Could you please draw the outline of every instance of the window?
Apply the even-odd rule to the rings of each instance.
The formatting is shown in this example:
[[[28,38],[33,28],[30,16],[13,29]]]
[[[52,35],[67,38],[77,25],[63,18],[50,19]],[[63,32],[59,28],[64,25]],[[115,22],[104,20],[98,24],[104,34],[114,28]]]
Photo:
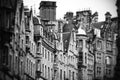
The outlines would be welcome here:
[[[29,62],[28,57],[27,59],[27,73],[29,69],[28,70]]]
[[[9,64],[11,70],[12,67],[12,55],[9,54]]]
[[[42,48],[43,58],[44,56],[44,47],[42,47]]]
[[[3,49],[2,58],[2,63],[6,64],[7,66],[8,64],[8,47],[6,47]]]
[[[71,57],[71,62],[72,60],[72,55]]]
[[[111,32],[108,32],[107,34],[108,40],[111,40],[112,35]]]
[[[35,64],[33,64],[33,76],[35,76]]]
[[[79,40],[78,46],[81,48],[83,47],[83,40]]]
[[[74,48],[74,47],[72,44],[72,52]]]
[[[29,36],[26,36],[26,44],[30,43],[29,42]]]
[[[15,66],[16,65],[15,69],[18,70],[18,57],[16,55],[15,59],[16,58],[15,60],[16,62]]]
[[[85,62],[87,65],[87,53],[85,53]]]
[[[97,42],[97,47],[98,49],[102,49],[102,43],[99,39]]]
[[[70,54],[68,57],[68,58],[70,62]]]
[[[69,80],[71,80],[71,70],[69,70]]]
[[[74,80],[74,71],[72,74],[72,80]]]
[[[50,68],[48,66],[48,79],[50,79]]]
[[[108,69],[106,69],[106,74],[108,74]]]
[[[108,72],[109,75],[111,75],[111,69],[109,69]]]
[[[97,75],[100,75],[101,73],[101,67],[97,67]]]
[[[33,50],[33,42],[32,44],[32,52]]]
[[[23,43],[23,39],[22,41],[22,50],[24,46]]]
[[[62,70],[60,68],[60,80],[62,80]]]
[[[109,56],[108,55],[105,59],[105,63],[108,65],[111,65],[112,63],[112,58]]]
[[[32,64],[33,66],[32,61],[30,67],[31,65],[31,76],[32,74]]]
[[[45,64],[45,78],[47,78],[47,69]]]
[[[43,33],[42,35],[43,31],[42,26],[41,29],[40,35],[43,36]]]
[[[51,68],[51,79],[53,76],[53,70]]]
[[[66,80],[65,70],[64,73],[64,80]]]
[[[48,62],[50,58],[50,54],[48,50]]]
[[[73,63],[74,61],[74,56],[73,58]]]
[[[45,48],[45,58],[47,58],[47,50]]]
[[[23,62],[21,60],[21,75],[23,72]]]
[[[87,39],[86,42],[86,48],[90,47],[89,46]]]
[[[42,51],[40,49],[42,48],[39,46],[41,46],[40,42],[38,42],[37,47],[37,51]]]
[[[54,62],[57,62],[57,55],[54,55]]]
[[[53,56],[51,52],[51,62],[53,62]]]
[[[106,71],[106,75],[111,75],[111,69],[107,68]]]
[[[64,57],[64,62],[65,60],[65,55]]]
[[[61,62],[62,60],[62,53],[60,56]]]
[[[29,73],[31,76],[31,59],[29,62]]]
[[[107,50],[110,50],[111,52],[112,48],[112,43],[111,42],[107,42],[106,46]]]
[[[101,53],[97,53],[97,62],[100,63],[101,63]]]
[[[42,64],[42,71],[44,77],[44,64]]]

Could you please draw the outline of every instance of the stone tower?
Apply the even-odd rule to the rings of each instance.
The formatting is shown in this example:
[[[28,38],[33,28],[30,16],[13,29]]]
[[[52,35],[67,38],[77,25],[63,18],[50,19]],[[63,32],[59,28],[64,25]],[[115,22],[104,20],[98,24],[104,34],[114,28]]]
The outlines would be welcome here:
[[[42,20],[46,20],[55,21],[56,19],[56,2],[52,1],[41,1],[39,9],[40,9],[40,16]]]

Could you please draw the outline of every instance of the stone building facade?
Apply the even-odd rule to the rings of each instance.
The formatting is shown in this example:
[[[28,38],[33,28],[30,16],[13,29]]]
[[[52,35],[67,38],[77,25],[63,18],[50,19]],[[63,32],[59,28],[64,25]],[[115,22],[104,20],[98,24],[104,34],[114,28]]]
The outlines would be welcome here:
[[[0,80],[95,80],[93,79],[102,80],[109,80],[113,78],[114,70],[116,63],[116,58],[117,54],[116,49],[116,41],[117,31],[116,33],[117,25],[117,18],[111,18],[111,15],[108,11],[105,15],[106,20],[102,22],[98,22],[98,14],[96,11],[93,15],[91,11],[92,10],[78,11],[75,17],[72,12],[67,12],[64,18],[64,20],[56,20],[56,2],[50,1],[41,1],[40,6],[40,16],[33,15],[32,7],[31,10],[24,6],[23,1],[21,0],[5,0],[1,2],[0,3],[0,44]]]
[[[36,63],[36,45],[34,41],[34,28],[33,19],[33,15],[32,8],[30,11],[26,6],[24,9],[25,18],[24,16],[25,22],[25,33],[26,43],[25,41],[26,49],[25,64],[25,77],[23,78],[33,80],[35,79]]]
[[[84,30],[87,36],[86,35],[87,40],[88,48],[87,46],[88,53],[90,53],[92,58],[91,57],[92,61],[93,65],[92,67],[93,67],[91,74],[93,71],[92,78],[90,79],[88,74],[86,79],[90,80],[93,79],[97,79],[102,80],[111,79],[113,78],[114,70],[116,63],[116,59],[117,53],[116,48],[117,50],[116,45],[116,37],[117,33],[116,35],[117,23],[117,18],[113,18],[112,20],[111,15],[108,11],[105,15],[105,21],[101,22],[96,21],[98,20],[98,14],[96,11],[93,15],[92,12],[90,10],[86,10],[84,11],[78,11],[76,14],[76,26],[78,29],[79,31],[79,27],[83,30]],[[89,60],[88,59],[88,64],[89,66],[90,60],[90,59],[88,58]],[[89,73],[89,70],[84,74],[85,75]],[[86,69],[87,69],[90,67],[88,66],[87,65]],[[87,57],[90,57],[90,55],[88,56]],[[84,33],[83,31],[82,33]]]
[[[0,35],[1,40],[0,43],[0,49],[1,53],[0,58],[1,59],[0,62],[0,76],[1,74],[0,79],[3,80],[13,80],[13,79],[15,80],[24,79],[24,66],[25,62],[24,64],[25,49],[25,45],[22,44],[25,44],[25,31],[24,26],[25,28],[24,23],[25,25],[24,20],[24,9],[22,0],[13,0],[9,1],[5,0],[0,3],[0,20],[1,18],[0,25],[0,33],[1,37]],[[13,4],[10,4],[11,3]]]
[[[106,77],[109,79],[113,78],[115,65],[116,65],[116,59],[117,53],[116,42],[115,44],[116,40],[116,30],[117,24],[112,20],[111,15],[108,11],[105,15],[106,21],[94,23],[93,22],[92,27],[94,27],[94,33],[96,36],[95,42],[95,46],[96,46],[94,51],[95,51],[96,62],[95,67],[96,67],[95,69],[95,73],[96,75],[95,76],[96,78],[101,80],[106,79]]]

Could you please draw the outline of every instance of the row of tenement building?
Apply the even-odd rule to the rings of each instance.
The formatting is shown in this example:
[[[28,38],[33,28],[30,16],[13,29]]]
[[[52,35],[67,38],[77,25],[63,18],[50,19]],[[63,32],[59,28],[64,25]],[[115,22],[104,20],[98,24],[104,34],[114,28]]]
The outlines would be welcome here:
[[[73,12],[67,12],[65,15],[63,20],[56,20],[56,2],[52,1],[41,1],[40,4],[40,8],[39,6],[40,13],[39,15],[35,15],[33,10],[28,8],[29,7],[25,7],[22,0],[2,0],[4,1],[0,1],[0,80],[112,80],[114,76],[114,69],[116,64],[117,50],[116,44],[117,28],[117,21],[118,21],[117,17],[113,18],[111,18],[112,15],[108,12],[106,12],[105,17],[105,21],[99,22],[98,21],[98,14],[96,11],[93,15],[91,11],[92,10],[89,10],[77,11],[75,16],[74,17]]]

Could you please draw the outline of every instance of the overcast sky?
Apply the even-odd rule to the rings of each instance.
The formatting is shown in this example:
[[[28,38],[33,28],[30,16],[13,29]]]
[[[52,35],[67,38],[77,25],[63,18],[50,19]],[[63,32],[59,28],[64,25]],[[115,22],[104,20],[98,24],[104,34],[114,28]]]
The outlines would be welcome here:
[[[105,19],[104,13],[105,14],[108,10],[112,15],[112,17],[116,17],[117,15],[116,9],[117,9],[115,5],[116,4],[116,0],[53,0],[52,1],[56,1],[57,8],[56,15],[57,19],[61,19],[59,18],[63,19],[65,13],[69,11],[73,12],[75,16],[76,12],[77,11],[79,11],[87,9],[93,10],[92,11],[93,14],[96,10],[98,12],[99,18],[98,20],[100,21],[104,21]],[[26,5],[30,7],[31,5],[32,7],[32,8],[36,10],[36,13],[39,13],[39,5],[41,1],[51,1],[51,0],[24,0],[24,5]]]

